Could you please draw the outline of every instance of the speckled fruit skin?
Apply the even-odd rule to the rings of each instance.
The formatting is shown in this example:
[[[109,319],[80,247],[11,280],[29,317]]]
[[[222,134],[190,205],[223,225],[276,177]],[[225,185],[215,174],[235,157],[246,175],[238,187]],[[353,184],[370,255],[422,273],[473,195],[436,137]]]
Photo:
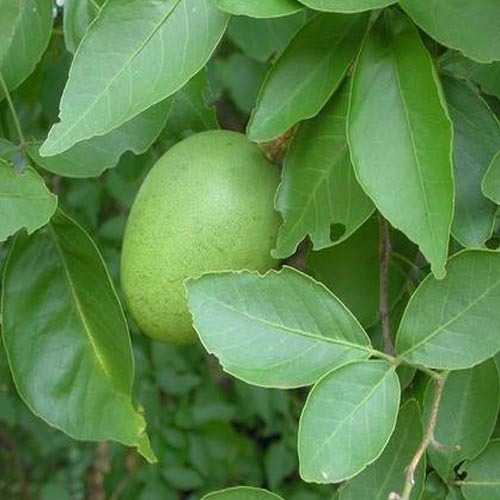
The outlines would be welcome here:
[[[218,130],[199,133],[177,144],[161,157],[149,173],[140,189],[129,215],[122,250],[121,277],[123,290],[132,316],[145,334],[157,340],[178,345],[195,342],[196,336],[186,302],[184,279],[212,271],[250,269],[265,272],[277,264],[270,254],[275,242],[280,219],[274,208],[274,195],[279,183],[279,170],[267,161],[258,148],[239,133]]]

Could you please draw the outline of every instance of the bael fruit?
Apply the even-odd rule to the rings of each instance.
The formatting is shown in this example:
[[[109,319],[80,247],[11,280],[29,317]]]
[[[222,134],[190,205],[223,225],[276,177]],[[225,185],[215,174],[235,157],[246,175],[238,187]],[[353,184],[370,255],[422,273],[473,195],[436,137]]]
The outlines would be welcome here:
[[[161,157],[149,173],[140,189],[129,216],[122,249],[121,277],[123,289],[131,314],[144,333],[157,340],[180,345],[194,341],[196,336],[186,302],[184,279],[212,271],[250,269],[265,272],[277,264],[269,254],[274,245],[280,220],[274,209],[274,194],[279,182],[279,172],[245,136],[234,132],[217,130],[200,133],[177,144]]]

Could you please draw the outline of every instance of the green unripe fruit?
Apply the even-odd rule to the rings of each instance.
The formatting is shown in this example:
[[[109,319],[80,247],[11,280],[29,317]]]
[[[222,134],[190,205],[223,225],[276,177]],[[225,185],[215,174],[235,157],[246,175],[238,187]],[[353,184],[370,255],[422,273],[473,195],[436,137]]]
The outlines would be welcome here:
[[[196,338],[186,300],[184,280],[211,271],[250,269],[264,272],[275,266],[276,261],[270,257],[280,220],[273,206],[274,194],[279,182],[279,171],[266,160],[258,148],[241,134],[227,131],[210,131],[195,135],[175,145],[153,167],[140,189],[129,216],[122,249],[121,277],[123,289],[131,314],[143,332],[154,339],[180,345],[192,342]]]

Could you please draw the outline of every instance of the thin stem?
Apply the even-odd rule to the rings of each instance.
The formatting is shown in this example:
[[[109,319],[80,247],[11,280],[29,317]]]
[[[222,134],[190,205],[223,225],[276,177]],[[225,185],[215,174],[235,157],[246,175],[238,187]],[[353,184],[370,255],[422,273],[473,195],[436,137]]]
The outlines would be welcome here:
[[[1,73],[0,74],[0,85],[5,95],[9,108],[11,112],[16,129],[20,142],[20,146],[25,147],[26,143],[17,113],[10,94],[5,81]]]
[[[390,324],[389,307],[389,267],[391,251],[391,246],[388,221],[381,215],[379,217],[379,257],[380,261],[379,272],[379,312],[384,344],[384,351],[390,355],[394,355],[395,351],[392,339],[392,329]]]
[[[372,349],[370,353],[373,356],[387,361],[392,364],[396,365],[396,366],[400,364],[400,361],[395,357],[391,355],[384,352],[379,351],[375,349]]]
[[[406,470],[406,477],[405,486],[402,495],[391,495],[391,498],[401,500],[409,500],[410,496],[415,484],[415,472],[427,448],[435,442],[434,432],[436,427],[440,405],[444,389],[448,373],[444,371],[442,374],[434,378],[435,384],[435,389],[429,421],[425,430],[423,439],[411,461]]]

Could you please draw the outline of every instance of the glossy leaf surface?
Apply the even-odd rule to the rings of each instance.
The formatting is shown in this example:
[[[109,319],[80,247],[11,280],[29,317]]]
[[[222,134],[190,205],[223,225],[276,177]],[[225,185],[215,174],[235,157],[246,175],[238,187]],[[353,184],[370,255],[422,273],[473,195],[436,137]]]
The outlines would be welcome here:
[[[424,2],[417,0],[401,0],[400,4],[418,25],[432,37],[444,45],[459,50],[472,59],[482,62],[490,62],[494,60],[500,60],[500,30],[498,30],[498,20],[500,16],[500,3],[496,0],[481,0],[479,9],[478,3],[467,0],[428,0]]]
[[[455,212],[452,227],[452,235],[465,247],[482,247],[492,233],[495,219],[496,207],[491,201],[484,196],[481,187],[482,180],[494,156],[500,149],[500,126],[494,115],[484,101],[464,82],[447,77],[442,79],[445,94],[454,132],[453,137],[454,145],[453,149],[455,190]]]
[[[440,281],[430,276],[423,281],[411,298],[404,315],[396,338],[396,349],[400,356],[412,364],[421,364],[430,368],[449,369],[453,370],[469,368],[493,356],[500,348],[500,337],[498,333],[498,325],[500,321],[500,310],[497,306],[500,289],[500,253],[483,250],[468,250],[455,255],[448,262],[448,272],[446,278]]]
[[[436,440],[444,445],[442,449],[429,448],[428,452],[432,465],[445,480],[453,480],[454,476],[453,468],[463,460],[476,457],[486,446],[490,438],[498,415],[499,399],[499,379],[496,365],[493,358],[470,369],[452,372],[447,378],[439,410],[435,436]],[[427,390],[424,405],[424,420],[429,421],[434,390]]]
[[[299,0],[305,5],[315,10],[335,12],[350,13],[382,8],[395,3],[398,0]]]
[[[60,123],[54,125],[40,151],[42,155],[50,156],[63,152],[75,144],[95,136],[106,134],[128,121],[158,102],[173,94],[202,68],[213,52],[225,30],[228,16],[217,9],[212,0],[116,0],[106,3],[96,21],[92,23],[75,56],[61,102]]]
[[[453,206],[453,184],[451,158],[452,132],[431,59],[419,37],[417,30],[403,14],[394,11],[384,13],[368,35],[358,61],[353,79],[351,103],[348,119],[348,137],[353,162],[359,182],[388,221],[421,247],[422,252],[431,265],[433,273],[440,278],[444,276]]]
[[[227,372],[247,382],[260,386],[286,388],[310,385],[334,367],[353,360],[368,358],[370,352],[369,339],[359,324],[341,302],[319,283],[291,268],[285,268],[279,272],[271,271],[264,276],[249,272],[209,274],[187,282],[189,307],[194,319],[194,325],[206,350],[216,355]]]
[[[145,430],[145,419],[133,406],[131,398],[133,374],[133,360],[127,325],[118,299],[98,250],[85,232],[62,213],[58,213],[48,227],[29,237],[20,235],[12,248],[4,274],[2,304],[4,344],[15,383],[20,395],[33,412],[51,425],[76,439],[97,441],[114,440],[137,448],[142,455],[150,461],[155,460]]]
[[[243,15],[258,18],[269,18],[285,16],[296,13],[304,7],[295,0],[246,0],[243,2],[240,0],[216,0],[217,7],[222,10],[234,15]]]
[[[278,259],[291,255],[305,236],[309,235],[315,249],[321,249],[348,238],[370,215],[374,209],[372,202],[362,190],[356,179],[350,158],[345,129],[349,97],[349,88],[345,85],[332,99],[317,117],[302,124],[295,136],[285,159],[282,180],[276,199],[276,206],[283,216],[284,223],[279,230],[276,249],[273,253]],[[341,225],[342,229],[338,238],[332,238],[331,226],[335,224]]]
[[[17,173],[13,166],[0,159],[0,243],[21,229],[25,229],[29,234],[48,223],[57,208],[57,197],[50,192],[45,185],[42,178],[30,167],[22,174]]]
[[[402,405],[399,411],[396,427],[387,446],[380,457],[366,469],[347,483],[340,493],[339,500],[357,500],[368,498],[375,500],[387,500],[391,493],[400,493],[404,490],[405,475],[404,471],[411,460],[422,439],[423,433],[421,416],[419,406],[415,400],[410,400]],[[424,486],[425,472],[425,459],[420,462],[415,475],[415,485],[410,498],[419,499]]]
[[[316,115],[326,103],[341,82],[348,68],[358,51],[367,27],[368,15],[320,14],[312,19],[300,30],[273,67],[264,83],[247,131],[249,138],[256,142],[268,141],[279,136],[299,121]]]
[[[400,389],[398,379],[392,366],[382,361],[357,361],[341,367],[327,374],[312,389],[308,397],[301,416],[299,427],[298,448],[301,477],[307,482],[334,483],[353,477],[381,455],[395,427],[400,397]]]

